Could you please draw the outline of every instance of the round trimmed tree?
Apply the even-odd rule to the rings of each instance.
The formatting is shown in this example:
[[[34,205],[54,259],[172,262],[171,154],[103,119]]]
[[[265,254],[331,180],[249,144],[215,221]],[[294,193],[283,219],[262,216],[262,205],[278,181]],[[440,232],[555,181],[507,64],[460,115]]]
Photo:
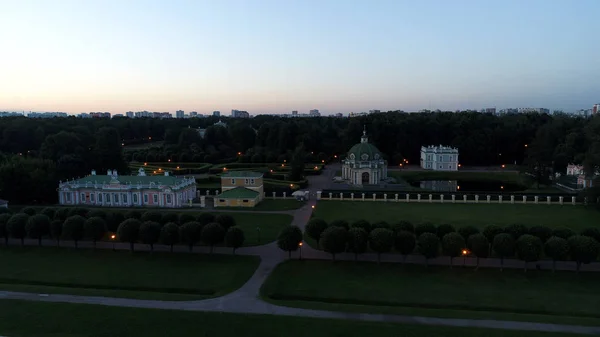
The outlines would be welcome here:
[[[130,219],[131,218],[140,220],[142,216],[142,214],[140,211],[136,210],[130,210],[126,212],[124,216],[125,216],[126,219]]]
[[[130,245],[130,249],[133,253],[134,249],[134,243],[138,240],[139,236],[139,231],[141,224],[141,220],[130,218],[132,219],[127,219],[122,222],[119,226],[117,230],[117,238],[122,242],[128,242]]]
[[[35,208],[31,207],[25,207],[19,212],[23,213],[28,214],[26,215],[32,216],[36,214],[37,213]]]
[[[298,250],[300,241],[301,243],[303,238],[302,232],[299,227],[295,226],[288,226],[283,229],[279,234],[277,240],[277,246],[282,250],[288,252],[289,258],[291,258],[291,252]]]
[[[567,227],[557,227],[559,228],[555,228],[552,232],[552,236],[555,236],[560,237],[567,240],[571,237],[576,235],[576,233],[571,229]]]
[[[582,230],[580,234],[584,236],[592,237],[593,238],[598,242],[600,242],[600,229],[596,227],[590,227]]]
[[[41,214],[36,214],[29,217],[26,227],[27,236],[34,239],[38,239],[38,245],[41,246],[42,244],[42,237],[49,234],[50,228],[50,219],[47,215]]]
[[[200,223],[201,222],[197,221],[196,217],[191,214],[187,213],[188,212],[185,212],[181,213],[176,221],[172,221],[180,224],[184,224],[188,222],[196,221]],[[214,222],[215,221],[211,221],[207,223]]]
[[[140,225],[139,232],[139,238],[141,242],[150,246],[150,250],[152,253],[154,244],[158,242],[161,232],[161,224],[157,222],[149,221],[144,222]]]
[[[459,228],[457,232],[462,236],[465,241],[469,241],[468,240],[471,235],[474,235],[480,233],[479,229],[473,226],[469,225],[465,226],[463,226]]]
[[[425,232],[418,237],[418,243],[419,251],[425,258],[425,262],[427,268],[428,262],[429,259],[437,257],[439,253],[439,239],[435,233]]]
[[[430,233],[435,234],[437,233],[437,229],[435,225],[434,224],[429,222],[424,222],[426,223],[422,223],[415,226],[415,234],[418,238],[419,237],[424,233]]]
[[[74,241],[74,244],[77,249],[78,246],[78,241],[82,239],[84,235],[84,225],[86,220],[83,216],[79,215],[74,215],[69,217],[63,222],[62,237],[66,239]]]
[[[335,261],[335,255],[343,252],[346,250],[348,231],[344,227],[338,226],[329,226],[322,234],[320,240],[320,245],[324,251],[330,253],[332,256],[332,260]]]
[[[478,270],[479,264],[479,258],[487,258],[489,255],[490,247],[489,242],[484,234],[479,233],[471,235],[468,239],[467,242],[468,247],[472,254],[476,256],[476,270]]]
[[[326,229],[328,227],[327,223],[323,220],[318,218],[311,218],[305,227],[305,231],[306,235],[316,241],[317,245],[317,249],[318,248],[319,242],[322,234]]]
[[[179,228],[176,223],[171,222],[166,224],[161,228],[160,237],[160,241],[164,244],[170,246],[170,251],[173,252],[173,246],[179,242]]]
[[[371,229],[372,229],[371,225],[368,221],[361,219],[362,220],[358,220],[352,223],[350,227],[353,228],[360,228],[364,230],[367,234],[370,233]]]
[[[571,257],[576,263],[576,268],[577,272],[579,272],[581,264],[587,264],[591,262],[596,260],[600,251],[600,244],[593,238],[581,235],[571,236],[567,241],[568,241]]]
[[[91,217],[86,220],[84,224],[84,237],[92,240],[94,248],[96,247],[96,242],[104,237],[106,230],[106,224],[105,220],[99,217]]]
[[[140,220],[143,222],[149,221],[158,222],[160,223],[162,220],[163,215],[159,212],[155,211],[148,211],[144,212],[139,220]]]
[[[18,213],[11,216],[7,223],[6,228],[9,235],[13,238],[20,239],[22,247],[24,244],[24,239],[26,235],[26,226],[29,219],[29,215],[22,213]]]
[[[48,217],[50,220],[54,219],[55,214],[56,210],[54,208],[50,207],[45,207],[47,208],[42,209],[40,213],[41,214],[48,216]]]
[[[210,253],[212,254],[214,246],[215,245],[223,242],[225,234],[225,230],[218,222],[213,222],[203,227],[201,231],[201,240],[205,243],[210,246]]]
[[[527,272],[527,266],[529,262],[534,262],[539,260],[541,255],[543,246],[542,241],[538,237],[528,234],[523,234],[516,242],[516,247],[517,255],[520,259],[524,261],[524,271]]]
[[[543,244],[545,242],[552,236],[552,231],[549,227],[538,225],[529,228],[529,234],[539,238]]]
[[[500,257],[501,262],[501,266],[500,270],[503,271],[503,261],[505,257],[509,257],[514,256],[515,248],[515,240],[512,234],[506,233],[500,233],[495,236],[492,244],[494,252]]]
[[[227,247],[232,247],[233,251],[234,256],[235,254],[236,249],[242,246],[245,240],[245,236],[243,231],[240,227],[236,226],[231,226],[233,227],[229,227],[225,234],[224,240]]]
[[[215,215],[214,215],[210,213],[200,213],[197,217],[196,221],[198,222],[203,226],[207,225],[207,224],[215,222]]]
[[[215,217],[215,222],[219,223],[223,228],[226,232],[230,227],[236,226],[236,224],[235,220],[231,215],[227,214],[220,214]]]
[[[363,228],[357,227],[352,227],[348,232],[348,251],[355,254],[355,262],[358,258],[358,254],[362,254],[362,253],[366,252],[367,247],[368,243],[368,234]]]
[[[180,233],[179,237],[180,241],[188,246],[190,252],[193,251],[194,245],[198,243],[201,239],[201,235],[202,233],[203,227],[200,223],[195,221],[191,221],[183,224],[180,228]],[[212,251],[212,245],[211,247],[211,253]]]
[[[391,228],[390,224],[385,221],[377,221],[379,222],[374,222],[372,225],[371,230],[383,228],[384,229],[391,229]]]
[[[546,256],[552,258],[553,262],[553,273],[555,270],[557,260],[563,260],[567,258],[569,253],[569,245],[566,239],[560,238],[562,237],[552,236],[545,242],[544,247],[544,251]]]
[[[524,235],[528,233],[528,229],[525,225],[519,224],[512,224],[510,225],[505,227],[504,232],[510,234],[515,240],[519,239],[522,235]]]
[[[374,228],[369,235],[369,247],[377,253],[378,263],[380,263],[380,257],[382,253],[389,253],[392,249],[394,245],[394,234],[392,230],[385,228]]]
[[[178,222],[181,224],[186,223],[184,222],[179,222],[179,217],[177,213],[173,212],[166,212],[162,214],[162,217],[160,222],[161,224],[165,224],[169,222]],[[158,223],[154,221],[153,221],[149,221],[151,222]],[[193,218],[192,220],[189,221],[193,221]]]
[[[404,230],[400,230],[396,235],[394,243],[395,248],[399,253],[403,255],[403,263],[405,263],[406,257],[413,252],[416,246],[416,238],[413,232],[408,231]]]
[[[504,233],[504,228],[501,227],[497,225],[488,225],[483,229],[482,233],[486,238],[490,244],[490,250],[488,254],[491,255],[492,250],[493,246],[493,241],[496,235],[503,233]]]
[[[340,227],[345,229],[346,230],[350,229],[349,228],[349,224],[347,221],[343,220],[333,220],[329,225],[329,227]]]
[[[444,254],[450,256],[450,268],[452,268],[453,257],[459,257],[466,246],[464,238],[460,234],[456,232],[451,232],[444,235],[442,239],[442,249]]]
[[[443,240],[443,237],[447,234],[454,232],[456,232],[455,227],[449,224],[442,224],[438,226],[436,230],[436,233],[440,239],[441,240]]]
[[[413,233],[415,232],[415,228],[413,224],[410,222],[405,220],[401,220],[394,226],[393,226],[396,232],[398,233],[401,231],[405,231]]]

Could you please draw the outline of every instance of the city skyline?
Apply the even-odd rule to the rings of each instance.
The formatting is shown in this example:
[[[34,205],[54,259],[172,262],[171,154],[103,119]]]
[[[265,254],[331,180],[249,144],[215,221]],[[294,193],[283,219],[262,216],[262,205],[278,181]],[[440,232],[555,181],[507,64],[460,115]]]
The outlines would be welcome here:
[[[233,109],[247,110],[250,114],[305,112],[315,108],[325,115],[341,112],[436,109],[444,110],[522,107],[540,107],[570,111],[589,108],[600,101],[600,62],[596,62],[600,47],[595,41],[594,24],[600,5],[597,1],[464,1],[450,2],[429,0],[416,3],[408,1],[227,1],[113,1],[92,2],[23,0],[4,4],[0,19],[0,29],[10,33],[2,44],[8,52],[1,55],[0,111],[60,111],[72,114],[94,111],[107,111],[116,114],[132,111],[197,111],[206,115],[216,109],[226,114]]]

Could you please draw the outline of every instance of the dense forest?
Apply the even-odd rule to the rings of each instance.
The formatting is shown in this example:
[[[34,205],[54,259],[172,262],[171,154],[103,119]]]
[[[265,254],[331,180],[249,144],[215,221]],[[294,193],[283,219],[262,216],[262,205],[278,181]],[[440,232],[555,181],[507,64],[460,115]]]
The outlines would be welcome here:
[[[277,162],[290,158],[293,152],[302,149],[306,154],[306,161],[330,159],[337,155],[342,157],[351,146],[358,142],[365,126],[370,140],[382,151],[391,165],[396,165],[404,159],[418,164],[420,147],[424,145],[448,145],[459,148],[461,164],[482,166],[518,163],[542,176],[549,171],[562,172],[570,162],[584,164],[589,173],[600,167],[600,119],[540,114],[518,114],[496,115],[471,112],[455,113],[405,113],[389,112],[353,118],[318,117],[312,118],[285,118],[263,115],[248,119],[221,118],[227,127],[213,126],[219,119],[214,117],[186,119],[115,118],[111,119],[91,119],[67,118],[37,119],[21,117],[1,118],[0,123],[0,198],[22,203],[55,202],[57,181],[88,174],[92,168],[102,172],[112,168],[127,173],[129,161],[163,161],[220,163],[234,160],[249,162]],[[134,150],[122,151],[130,145],[147,143],[160,145]],[[204,139],[199,135],[198,128],[206,128]]]

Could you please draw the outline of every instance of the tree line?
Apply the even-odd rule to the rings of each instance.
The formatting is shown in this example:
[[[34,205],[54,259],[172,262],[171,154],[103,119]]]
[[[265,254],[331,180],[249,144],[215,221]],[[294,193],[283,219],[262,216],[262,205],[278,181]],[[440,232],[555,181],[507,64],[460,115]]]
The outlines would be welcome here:
[[[28,207],[15,214],[6,213],[0,214],[0,238],[4,238],[5,245],[9,245],[9,238],[20,239],[23,246],[25,238],[37,239],[41,247],[42,239],[47,237],[56,240],[56,244],[60,246],[60,240],[72,240],[76,247],[80,241],[85,240],[92,241],[95,248],[97,241],[112,240],[129,243],[132,252],[136,243],[148,244],[153,252],[154,245],[158,243],[170,246],[171,253],[175,244],[186,244],[191,252],[194,246],[201,242],[209,246],[212,254],[214,246],[223,243],[227,246],[233,248],[233,252],[243,245],[245,238],[243,230],[238,226],[232,216],[225,214],[214,215],[209,213],[202,213],[197,216],[186,213],[181,213],[148,211],[143,213],[135,210],[124,213],[116,212],[107,213],[101,210],[95,210],[89,211],[83,208],[44,208],[38,213],[35,208]]]
[[[316,241],[318,248],[331,254],[334,261],[336,255],[344,252],[355,253],[355,260],[369,249],[377,254],[379,263],[381,254],[389,253],[393,250],[403,255],[403,258],[416,252],[425,257],[425,262],[440,255],[449,256],[450,268],[454,258],[467,255],[476,257],[476,268],[479,268],[479,258],[488,258],[493,254],[501,259],[501,271],[504,258],[516,257],[525,262],[525,272],[529,262],[537,262],[544,256],[553,259],[553,271],[556,261],[569,258],[576,262],[578,272],[582,263],[589,263],[596,260],[600,252],[600,229],[593,227],[585,229],[578,234],[566,227],[552,229],[544,226],[535,226],[529,227],[519,224],[515,224],[504,227],[489,224],[481,231],[473,226],[464,226],[457,229],[453,225],[445,224],[435,225],[431,223],[423,223],[416,226],[406,220],[392,225],[385,222],[370,223],[365,220],[359,220],[351,224],[343,220],[338,220],[328,223],[321,219],[312,218],[305,228],[305,235]],[[292,226],[281,231],[277,243],[279,248],[289,253],[298,250],[304,236],[298,227]]]

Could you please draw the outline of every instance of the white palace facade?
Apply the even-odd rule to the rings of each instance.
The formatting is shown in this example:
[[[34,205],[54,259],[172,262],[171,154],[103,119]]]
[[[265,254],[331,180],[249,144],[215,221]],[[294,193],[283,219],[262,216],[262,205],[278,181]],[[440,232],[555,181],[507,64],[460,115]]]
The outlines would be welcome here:
[[[457,171],[459,166],[458,158],[459,154],[458,150],[459,149],[440,145],[438,146],[422,146],[420,154],[420,164],[421,168],[429,170],[446,171]]]

